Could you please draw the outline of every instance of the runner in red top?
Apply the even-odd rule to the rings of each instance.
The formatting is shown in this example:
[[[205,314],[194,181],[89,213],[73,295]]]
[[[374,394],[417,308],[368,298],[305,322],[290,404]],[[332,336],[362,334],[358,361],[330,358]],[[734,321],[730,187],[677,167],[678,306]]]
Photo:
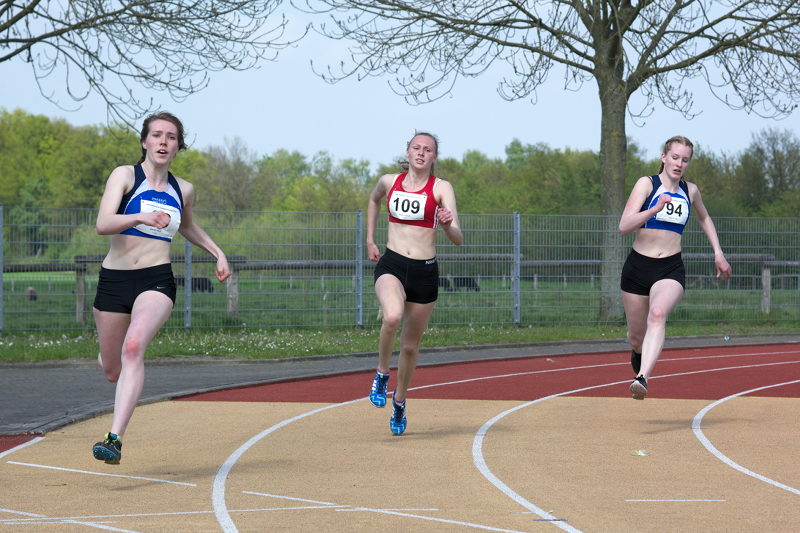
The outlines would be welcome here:
[[[369,400],[377,407],[385,407],[391,357],[397,332],[402,323],[401,344],[398,365],[398,382],[393,395],[393,413],[390,419],[390,429],[394,435],[401,435],[406,429],[406,394],[418,360],[420,342],[438,297],[438,266],[434,244],[437,228],[441,227],[451,242],[457,245],[463,244],[463,238],[457,215],[455,195],[451,184],[432,175],[433,167],[438,154],[438,141],[430,133],[417,133],[407,145],[408,171],[401,174],[388,174],[381,177],[370,196],[367,211],[367,249],[369,260],[378,261],[375,270],[375,289],[382,315],[382,325],[380,333],[378,368],[373,382]],[[389,216],[386,250],[383,257],[373,239],[381,203],[386,196]]]

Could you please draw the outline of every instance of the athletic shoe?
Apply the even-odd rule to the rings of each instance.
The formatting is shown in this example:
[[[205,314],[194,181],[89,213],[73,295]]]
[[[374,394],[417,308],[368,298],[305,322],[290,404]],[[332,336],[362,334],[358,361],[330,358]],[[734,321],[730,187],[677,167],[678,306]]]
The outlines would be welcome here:
[[[96,443],[93,447],[93,455],[96,459],[105,461],[108,464],[120,464],[122,443],[120,438],[116,435],[112,433],[107,433],[104,438],[104,440]]]
[[[373,380],[372,388],[369,396],[370,402],[375,406],[381,408],[386,405],[387,393],[387,385],[389,378],[389,373],[384,374],[380,372],[377,372]]]
[[[634,351],[636,350],[631,350],[631,365],[633,369],[635,375],[639,375],[640,371],[642,354]]]
[[[407,419],[405,415],[406,405],[405,401],[401,404],[396,403],[393,397],[392,401],[393,409],[393,414],[389,421],[390,429],[393,435],[402,435],[406,429],[407,423]]]
[[[630,389],[633,399],[638,400],[643,400],[647,393],[647,383],[645,378],[641,375],[631,382]]]

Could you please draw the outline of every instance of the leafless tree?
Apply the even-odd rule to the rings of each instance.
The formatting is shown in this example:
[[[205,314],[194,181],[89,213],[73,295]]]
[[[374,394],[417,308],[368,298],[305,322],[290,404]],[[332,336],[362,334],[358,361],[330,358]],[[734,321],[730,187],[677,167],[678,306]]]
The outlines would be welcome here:
[[[329,68],[324,76],[331,81],[351,76],[392,76],[392,88],[415,103],[433,100],[449,93],[460,76],[479,76],[495,63],[505,64],[508,73],[499,83],[499,93],[506,99],[536,98],[536,92],[556,66],[564,73],[564,88],[575,89],[590,81],[596,83],[601,109],[601,159],[602,203],[605,214],[619,215],[627,197],[624,182],[627,144],[625,122],[627,112],[636,117],[648,116],[656,102],[690,116],[696,112],[688,82],[695,79],[704,80],[714,95],[732,108],[769,117],[791,113],[800,97],[800,3],[793,1],[711,0],[659,0],[632,2],[627,0],[557,0],[544,2],[515,0],[303,0],[305,9],[329,16],[319,30],[332,38],[353,40],[352,55],[336,69]],[[615,318],[622,315],[618,302],[618,282],[624,249],[611,216],[604,230],[601,318]],[[638,92],[642,104],[632,109],[631,97]],[[675,133],[665,127],[665,139]]]
[[[58,105],[69,101],[80,102],[93,93],[100,95],[107,105],[109,116],[130,124],[154,107],[152,100],[142,96],[141,88],[167,92],[177,102],[208,85],[208,72],[226,69],[242,70],[252,67],[259,59],[274,59],[275,53],[289,43],[282,41],[287,20],[277,12],[281,0],[69,0],[0,0],[0,63],[19,57],[30,64],[42,95]],[[63,83],[53,82],[57,75],[63,75]],[[15,81],[1,75],[3,84]]]

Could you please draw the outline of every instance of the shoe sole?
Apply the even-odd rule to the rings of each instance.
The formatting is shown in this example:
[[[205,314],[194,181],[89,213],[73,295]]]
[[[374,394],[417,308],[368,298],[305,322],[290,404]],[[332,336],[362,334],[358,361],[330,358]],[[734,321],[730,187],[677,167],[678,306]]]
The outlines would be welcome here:
[[[647,388],[643,386],[640,382],[635,380],[631,383],[630,387],[630,391],[633,399],[638,400],[643,400],[647,394]]]
[[[407,427],[407,422],[406,424],[405,420],[402,426],[397,426],[392,423],[392,421],[390,421],[390,429],[393,435],[398,436],[402,435]]]
[[[105,448],[99,447],[93,449],[93,455],[96,459],[105,461],[108,464],[119,464],[121,457],[115,456]]]
[[[385,407],[386,403],[386,399],[384,398],[383,397],[382,403],[378,403],[370,397],[369,399],[371,404],[376,407],[379,408],[381,408]]]

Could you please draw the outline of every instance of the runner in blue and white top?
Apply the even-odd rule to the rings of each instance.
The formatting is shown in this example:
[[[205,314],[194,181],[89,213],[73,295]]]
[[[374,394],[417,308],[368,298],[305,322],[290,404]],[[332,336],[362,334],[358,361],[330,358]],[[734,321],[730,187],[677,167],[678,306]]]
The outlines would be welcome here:
[[[141,164],[133,166],[135,179],[131,190],[122,197],[117,213],[126,215],[161,211],[170,216],[170,221],[164,228],[160,228],[142,223],[122,231],[119,233],[163,240],[170,242],[180,226],[183,208],[183,199],[177,179],[168,171],[167,188],[163,191],[157,190],[147,178]]]
[[[140,396],[144,381],[144,354],[148,345],[171,314],[176,296],[176,285],[170,262],[170,246],[172,238],[178,230],[188,241],[216,257],[216,276],[222,283],[231,273],[225,254],[193,219],[194,188],[190,183],[169,173],[169,166],[179,150],[185,149],[183,124],[171,113],[162,112],[146,117],[140,136],[142,155],[138,164],[116,167],[108,178],[98,211],[96,230],[99,235],[110,235],[110,248],[102,262],[93,309],[99,343],[98,359],[107,379],[116,383],[114,410],[110,432],[92,447],[93,457],[111,464],[118,464],[121,458],[122,438]]]
[[[663,348],[667,317],[683,296],[685,288],[685,271],[681,253],[681,237],[691,211],[693,211],[713,250],[717,278],[730,278],[731,269],[721,249],[715,226],[704,205],[698,187],[693,183],[686,181],[684,176],[693,154],[693,145],[686,137],[676,136],[665,142],[661,158],[661,169],[657,175],[641,177],[632,190],[621,217],[618,230],[624,235],[636,231],[632,249],[622,269],[621,292],[628,328],[627,337],[632,348],[631,363],[636,377],[629,387],[632,397],[641,401],[647,393],[647,381]]]

